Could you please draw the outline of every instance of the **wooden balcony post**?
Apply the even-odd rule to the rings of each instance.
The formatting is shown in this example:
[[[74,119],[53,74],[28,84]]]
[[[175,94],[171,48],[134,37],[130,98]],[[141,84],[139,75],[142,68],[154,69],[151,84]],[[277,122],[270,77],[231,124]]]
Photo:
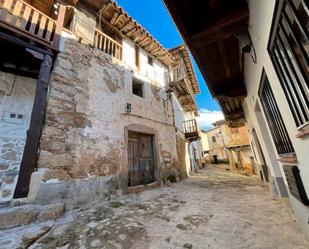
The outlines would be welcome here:
[[[50,55],[44,54],[44,61],[42,61],[38,79],[37,82],[36,90],[33,108],[31,115],[31,119],[29,128],[27,132],[27,137],[22,160],[18,179],[17,184],[14,195],[14,198],[21,198],[26,197],[29,191],[29,187],[31,178],[31,174],[36,167],[36,163],[38,158],[38,150],[39,142],[41,137],[41,133],[45,116],[46,101],[53,59]]]
[[[66,9],[66,5],[65,5],[62,3],[60,3],[58,15],[58,17],[56,21],[56,27],[54,41],[53,46],[57,49],[59,49],[60,43],[61,34],[63,29],[65,15]]]

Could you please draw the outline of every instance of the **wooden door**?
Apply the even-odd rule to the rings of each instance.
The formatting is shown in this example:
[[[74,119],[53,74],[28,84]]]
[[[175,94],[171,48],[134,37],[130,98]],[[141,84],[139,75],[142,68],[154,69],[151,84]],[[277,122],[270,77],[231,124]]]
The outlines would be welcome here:
[[[155,179],[154,169],[153,148],[153,136],[149,135],[134,133],[129,131],[128,146],[128,186],[134,186],[147,184],[153,182]]]

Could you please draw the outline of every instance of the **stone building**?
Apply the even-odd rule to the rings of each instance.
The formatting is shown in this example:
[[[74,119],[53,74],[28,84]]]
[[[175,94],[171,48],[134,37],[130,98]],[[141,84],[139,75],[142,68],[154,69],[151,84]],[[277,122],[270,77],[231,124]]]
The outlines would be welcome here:
[[[152,186],[186,177],[191,169],[190,162],[194,156],[190,151],[193,142],[199,138],[199,129],[195,120],[197,110],[194,96],[199,90],[187,48],[183,45],[167,51],[162,45],[113,1],[106,0],[62,1],[16,1],[6,0],[0,3],[0,50],[1,55],[0,82],[0,199],[2,204],[10,202],[12,198],[25,198],[25,202],[44,204],[60,201],[65,203],[68,209],[83,205],[101,198],[106,198],[110,195],[137,189],[141,186]]]
[[[208,142],[209,158],[211,163],[229,163],[228,155],[226,151],[226,148],[222,133],[220,126],[215,126],[215,127],[209,130],[204,132],[207,138]],[[205,148],[205,151],[207,151],[207,148]]]
[[[214,123],[214,128],[207,131],[204,131],[204,135],[207,139],[207,143],[204,151],[206,151],[211,163],[229,163],[232,169],[237,169],[241,170],[244,174],[249,175],[256,174],[257,172],[254,160],[253,153],[250,146],[249,136],[247,128],[245,125],[240,125],[236,127],[230,127],[225,120],[221,120]]]
[[[224,115],[230,126],[235,127],[245,122],[249,131],[249,138],[251,147],[254,152],[254,162],[257,166],[263,181],[268,184],[274,196],[284,198],[288,197],[294,214],[305,235],[309,240],[309,227],[308,223],[309,215],[309,178],[308,155],[309,141],[308,137],[309,111],[309,92],[308,88],[309,76],[309,62],[308,57],[309,37],[308,30],[309,10],[308,1],[302,0],[252,0],[226,1],[222,0],[206,1],[201,5],[188,0],[173,1],[169,0],[164,1],[190,50],[195,58],[205,78],[210,91],[220,104]]]
[[[254,156],[250,146],[249,134],[246,125],[235,127],[229,127],[226,121],[217,121],[214,125],[220,128],[221,133],[230,166],[235,169],[239,169],[243,171],[244,174],[249,175],[256,174],[258,173],[255,167]]]

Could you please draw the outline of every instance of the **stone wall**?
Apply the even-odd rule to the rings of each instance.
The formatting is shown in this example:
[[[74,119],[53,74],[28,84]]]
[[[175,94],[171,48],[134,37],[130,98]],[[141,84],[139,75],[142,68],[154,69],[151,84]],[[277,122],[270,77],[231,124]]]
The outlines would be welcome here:
[[[143,80],[145,92],[144,98],[132,94],[132,72],[125,67],[113,63],[112,58],[101,51],[78,43],[74,40],[67,40],[64,49],[58,56],[51,78],[45,125],[40,146],[40,155],[38,163],[39,168],[48,168],[42,181],[47,181],[51,179],[57,179],[61,181],[95,177],[116,176],[123,175],[125,180],[127,172],[127,141],[125,137],[125,128],[131,124],[139,124],[157,130],[158,158],[157,167],[165,168],[167,164],[171,166],[177,163],[177,157],[175,131],[173,124],[173,116],[171,99],[166,95],[164,87],[153,87],[160,85],[155,82]],[[125,107],[128,102],[132,105],[132,113],[125,113]],[[133,73],[135,77],[139,77],[137,73]]]
[[[4,201],[9,200],[12,198],[17,180],[21,161],[23,155],[25,140],[21,139],[12,139],[0,138],[0,178],[1,200]]]
[[[4,201],[8,201],[12,199],[17,181],[18,176],[26,139],[26,133],[29,126],[31,114],[32,111],[36,84],[36,80],[34,79],[18,76],[11,74],[0,72],[0,202]]]

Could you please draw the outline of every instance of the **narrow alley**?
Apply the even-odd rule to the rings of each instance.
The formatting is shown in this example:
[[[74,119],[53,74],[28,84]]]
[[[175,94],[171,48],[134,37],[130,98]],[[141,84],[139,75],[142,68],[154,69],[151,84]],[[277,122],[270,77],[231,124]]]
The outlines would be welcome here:
[[[160,188],[114,198],[106,203],[96,203],[92,208],[68,212],[65,217],[53,222],[48,222],[7,230],[0,233],[0,248],[110,248],[133,248],[137,249],[150,248],[158,249],[169,248],[200,248],[229,249],[253,248],[258,249],[276,248],[285,249],[302,249],[309,248],[309,243],[305,241],[293,218],[287,203],[282,200],[278,201],[273,199],[268,189],[259,182],[257,177],[247,177],[237,173],[228,171],[225,165],[210,165],[185,181]]]

